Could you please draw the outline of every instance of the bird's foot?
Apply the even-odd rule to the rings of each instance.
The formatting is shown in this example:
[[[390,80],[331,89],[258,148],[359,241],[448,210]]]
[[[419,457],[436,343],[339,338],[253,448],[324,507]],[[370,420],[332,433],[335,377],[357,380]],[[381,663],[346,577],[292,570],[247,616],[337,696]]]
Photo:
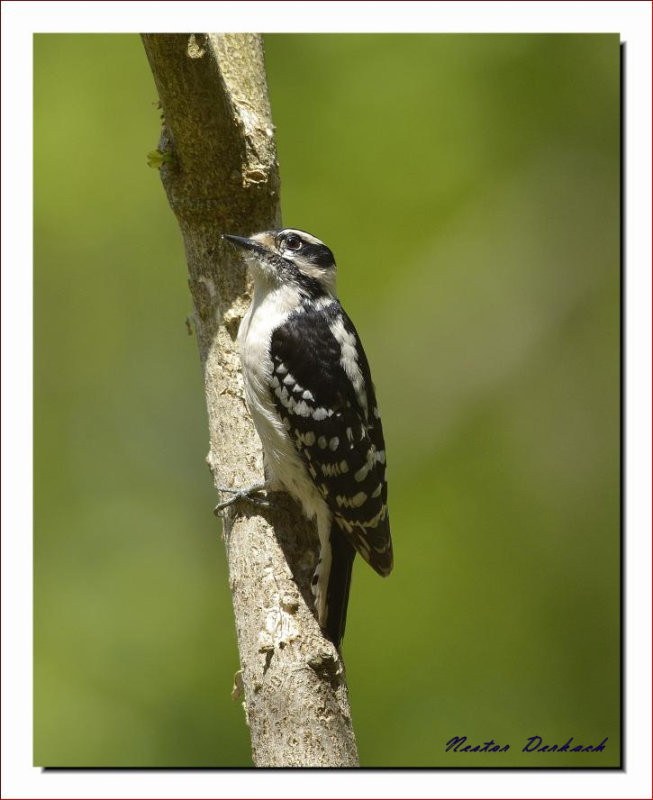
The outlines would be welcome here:
[[[256,497],[256,493],[260,492],[268,488],[265,483],[259,483],[251,486],[240,489],[218,487],[220,492],[225,493],[232,494],[232,497],[217,504],[214,510],[214,514],[218,515],[220,511],[239,501],[246,501],[264,507],[271,507],[269,502],[266,498]]]

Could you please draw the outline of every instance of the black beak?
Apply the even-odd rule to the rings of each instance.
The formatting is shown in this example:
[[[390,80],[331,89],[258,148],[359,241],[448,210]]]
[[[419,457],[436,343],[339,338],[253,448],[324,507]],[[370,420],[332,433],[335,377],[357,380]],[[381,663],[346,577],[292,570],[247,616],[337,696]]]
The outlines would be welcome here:
[[[248,247],[251,243],[247,238],[234,235],[226,234],[222,234],[220,238],[228,240],[236,244],[244,247]]]
[[[261,253],[267,253],[267,250],[261,245],[247,238],[229,234],[222,234],[221,238],[229,241],[239,247]]]

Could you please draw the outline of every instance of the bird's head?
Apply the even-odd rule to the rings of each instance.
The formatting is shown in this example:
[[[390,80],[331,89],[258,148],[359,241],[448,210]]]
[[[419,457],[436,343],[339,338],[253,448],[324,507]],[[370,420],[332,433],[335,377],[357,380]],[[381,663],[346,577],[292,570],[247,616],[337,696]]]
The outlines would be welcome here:
[[[287,228],[279,231],[267,231],[255,234],[248,238],[224,233],[222,237],[243,250],[256,284],[271,287],[291,284],[306,292],[314,299],[324,294],[336,297],[336,264],[331,250],[321,241],[305,231]]]

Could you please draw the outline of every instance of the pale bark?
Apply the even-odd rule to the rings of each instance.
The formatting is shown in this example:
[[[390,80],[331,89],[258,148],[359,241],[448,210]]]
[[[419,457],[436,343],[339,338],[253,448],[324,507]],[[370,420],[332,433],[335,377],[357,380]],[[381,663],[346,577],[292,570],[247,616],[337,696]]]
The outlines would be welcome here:
[[[142,38],[159,94],[164,118],[159,149],[164,155],[161,176],[170,204],[182,231],[194,308],[193,318],[204,376],[210,435],[209,463],[216,487],[241,487],[263,480],[261,447],[245,403],[235,336],[250,299],[250,287],[240,256],[219,238],[221,233],[247,234],[280,226],[279,183],[274,134],[266,86],[261,37],[248,34],[145,34]],[[357,766],[357,757],[343,664],[333,645],[323,637],[315,617],[309,584],[316,558],[317,540],[314,528],[285,493],[272,496],[275,508],[263,511],[244,503],[233,504],[224,514],[223,526],[237,631],[246,717],[250,730],[254,763],[258,766]]]

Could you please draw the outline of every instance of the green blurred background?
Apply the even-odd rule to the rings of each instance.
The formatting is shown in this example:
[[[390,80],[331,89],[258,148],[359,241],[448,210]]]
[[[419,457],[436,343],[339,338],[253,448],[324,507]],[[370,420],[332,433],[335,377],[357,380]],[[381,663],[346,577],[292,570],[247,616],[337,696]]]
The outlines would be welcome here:
[[[281,164],[284,222],[318,234],[337,254],[341,298],[363,337],[375,378],[386,432],[396,568],[387,582],[357,563],[344,648],[361,763],[365,766],[617,766],[620,743],[619,293],[619,38],[614,35],[270,35],[265,38],[269,85]],[[252,763],[242,707],[229,696],[238,661],[223,545],[212,508],[217,499],[205,464],[207,429],[197,345],[185,328],[190,302],[180,236],[156,172],[145,163],[159,136],[158,97],[137,35],[36,35],[35,40],[35,764],[55,766],[247,766]],[[536,734],[547,744],[609,740],[600,754],[523,754],[525,739]],[[465,734],[473,744],[493,739],[512,748],[502,755],[445,753],[445,741]]]

